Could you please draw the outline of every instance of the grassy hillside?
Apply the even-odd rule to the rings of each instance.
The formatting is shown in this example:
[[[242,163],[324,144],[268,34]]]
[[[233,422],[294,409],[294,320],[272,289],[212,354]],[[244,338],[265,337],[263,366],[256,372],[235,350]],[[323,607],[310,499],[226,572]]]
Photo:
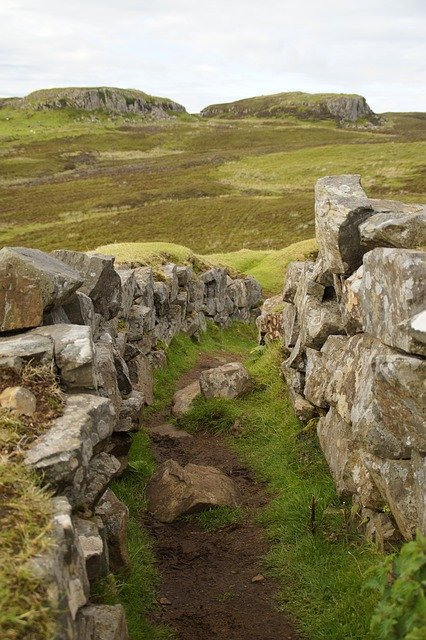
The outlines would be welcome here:
[[[206,255],[197,255],[187,248],[177,244],[159,242],[153,243],[121,243],[105,245],[99,247],[95,250],[100,253],[115,255],[117,263],[127,262],[144,264],[156,268],[160,265],[169,262],[193,265],[196,271],[205,270],[212,266],[222,266],[228,268],[230,273],[238,273],[252,275],[260,282],[266,294],[275,294],[281,290],[283,283],[285,270],[291,261],[300,260],[306,260],[316,252],[317,246],[315,240],[312,239],[296,243],[279,250],[251,250],[243,249],[235,252]]]
[[[425,168],[426,114],[395,114],[388,116],[386,126],[370,131],[337,127],[331,121],[314,123],[285,119],[206,120],[182,114],[170,121],[146,122],[133,113],[122,116],[73,110],[37,111],[4,107],[0,109],[0,244],[29,245],[46,250],[62,247],[84,250],[116,242],[170,242],[189,247],[196,253],[211,254],[241,250],[278,250],[295,242],[312,238],[314,234],[313,191],[316,178],[329,173],[354,172],[362,174],[364,184],[372,196],[418,201],[426,200]]]

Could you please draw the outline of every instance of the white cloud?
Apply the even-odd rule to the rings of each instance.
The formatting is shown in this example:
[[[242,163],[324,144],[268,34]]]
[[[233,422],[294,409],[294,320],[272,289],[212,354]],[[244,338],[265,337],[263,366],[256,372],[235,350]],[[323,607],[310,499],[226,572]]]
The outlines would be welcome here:
[[[162,0],[76,0],[66,5],[50,0],[2,0],[0,7],[0,95],[23,95],[34,89],[50,86],[87,85],[129,86],[160,95],[166,95],[183,103],[193,112],[209,103],[289,90],[355,92],[364,94],[374,110],[426,110],[425,83],[426,44],[425,39],[426,14],[423,0],[358,0],[357,4],[336,0],[291,0],[265,0],[256,3],[245,0],[182,0],[178,3]]]

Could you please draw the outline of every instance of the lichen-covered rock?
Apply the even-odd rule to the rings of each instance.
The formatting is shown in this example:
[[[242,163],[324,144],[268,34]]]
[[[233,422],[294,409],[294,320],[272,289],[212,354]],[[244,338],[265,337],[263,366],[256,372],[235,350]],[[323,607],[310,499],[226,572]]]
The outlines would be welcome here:
[[[240,308],[248,305],[247,291],[244,280],[240,279],[236,279],[231,281],[227,288],[227,293],[230,299],[236,307]]]
[[[89,296],[79,291],[77,291],[70,299],[68,302],[63,305],[63,309],[68,319],[69,323],[79,325],[86,325],[90,327],[92,331],[92,335],[95,335],[97,323],[96,322],[94,307],[93,302]]]
[[[287,268],[284,286],[283,295],[283,301],[290,303],[294,303],[294,298],[299,284],[300,278],[305,268],[306,263],[299,261],[297,262],[291,262]]]
[[[121,306],[119,312],[120,317],[126,319],[128,318],[135,294],[136,288],[136,280],[134,271],[130,269],[117,268],[117,272],[121,281]]]
[[[119,460],[115,456],[102,451],[101,453],[91,459],[88,466],[86,482],[87,487],[83,499],[84,505],[90,509],[97,503],[100,497],[106,490],[113,478],[117,476],[121,468]]]
[[[134,302],[153,309],[154,303],[154,281],[152,267],[139,267],[134,270],[134,275],[136,282],[136,286]]]
[[[336,364],[335,358],[339,359],[339,352],[345,349],[348,340],[347,336],[331,335],[327,339],[320,352],[310,348],[306,348],[306,373],[304,391],[306,397],[314,406],[325,408],[330,405],[326,397],[327,393],[327,389],[337,365]]]
[[[315,191],[315,214],[316,236],[319,247],[319,252],[324,268],[332,273],[349,275],[361,265],[363,255],[367,249],[361,245],[359,227],[374,211],[360,183],[360,177],[356,175],[341,175],[321,178],[317,181]]]
[[[352,477],[352,467],[353,441],[351,435],[351,427],[332,406],[326,415],[320,418],[317,425],[317,432],[321,448],[326,459],[335,483],[337,491],[341,494],[343,493],[352,494],[356,492],[356,487]]]
[[[43,583],[46,587],[51,606],[56,615],[56,631],[55,638],[62,640],[75,640],[75,622],[78,612],[87,603],[89,596],[89,584],[86,571],[84,556],[80,544],[78,536],[71,519],[71,507],[66,498],[61,496],[52,499],[53,510],[51,536],[54,544],[50,545],[44,553],[30,561],[29,569],[42,579]]]
[[[140,427],[140,415],[142,407],[144,403],[144,398],[143,393],[133,390],[128,398],[124,399],[121,404],[119,415],[119,418],[114,430],[116,432],[129,432],[138,431]]]
[[[172,522],[182,515],[188,514],[215,506],[224,506],[237,507],[239,503],[238,493],[234,482],[220,471],[213,467],[188,464],[183,467],[173,460],[168,460],[158,467],[147,488],[148,509],[156,519],[162,522]]]
[[[259,282],[255,278],[251,276],[244,277],[244,283],[246,288],[247,298],[247,302],[249,309],[252,309],[258,307],[262,299],[262,288]]]
[[[284,344],[287,349],[291,350],[295,345],[299,336],[300,332],[300,325],[295,305],[289,303],[286,304],[282,313],[283,333]]]
[[[37,328],[33,330],[34,334],[49,338],[54,342],[54,359],[60,375],[61,380],[69,389],[97,389],[97,373],[94,346],[90,327],[83,325],[76,325],[63,324]]]
[[[415,249],[426,245],[426,205],[406,204],[393,201],[369,200],[376,212],[360,226],[361,242],[370,249],[377,247],[389,247]]]
[[[17,371],[21,370],[25,363],[32,361],[34,365],[41,364],[53,364],[54,343],[51,338],[29,332],[27,333],[6,337],[0,337],[0,366],[12,368]]]
[[[153,330],[155,325],[155,312],[154,308],[147,307],[143,305],[136,304],[131,306],[128,318],[128,341],[137,341],[143,338],[143,336]]]
[[[264,344],[272,341],[283,340],[283,304],[281,295],[278,295],[265,300],[260,310],[260,314],[256,320],[256,324],[258,328],[258,340],[259,344]]]
[[[185,287],[189,284],[193,277],[193,267],[190,265],[182,266],[176,265],[176,271],[178,282],[179,287]]]
[[[129,510],[127,506],[117,498],[111,489],[107,489],[100,499],[96,507],[96,513],[102,520],[105,527],[109,553],[110,568],[114,572],[126,570],[130,565],[130,559],[128,554],[127,539],[127,534],[129,515]]]
[[[115,256],[107,256],[95,253],[84,253],[68,250],[54,250],[51,255],[78,272],[83,280],[83,284],[79,290],[89,296],[93,300],[95,311],[108,320],[118,314],[121,304],[121,282],[120,277],[114,268]]]
[[[4,247],[0,252],[0,332],[36,327],[42,324],[44,311],[57,307],[67,300],[82,283],[80,275],[74,270],[69,268],[53,257],[38,250],[21,247]]]
[[[299,314],[300,322],[300,333],[302,342],[304,346],[314,348],[318,350],[322,347],[329,335],[344,335],[345,331],[343,325],[342,317],[338,303],[334,300],[320,301],[308,295],[302,312]]]
[[[121,604],[116,605],[91,605],[84,607],[81,611],[82,622],[80,623],[84,629],[93,629],[93,635],[86,640],[129,640],[128,632],[125,614],[124,610]]]
[[[130,378],[132,382],[134,390],[141,392],[143,395],[145,404],[150,405],[153,403],[153,373],[151,364],[147,356],[140,354],[128,363]]]
[[[412,464],[414,484],[414,496],[419,522],[419,528],[423,535],[426,535],[426,493],[425,489],[426,485],[426,455],[413,450],[412,455]]]
[[[386,460],[369,455],[365,457],[365,463],[372,476],[374,481],[385,501],[389,507],[400,531],[406,540],[411,540],[420,524],[417,509],[414,484],[413,469],[411,460]]]
[[[116,414],[118,417],[122,401],[122,396],[118,384],[116,365],[116,356],[112,339],[108,334],[103,334],[95,346],[95,352],[98,390],[101,395],[110,399],[113,405]]]
[[[213,368],[202,372],[199,380],[202,395],[206,398],[235,398],[240,396],[247,392],[250,388],[250,375],[241,363],[236,362],[232,363],[228,363],[219,367]]]
[[[179,290],[179,285],[178,281],[177,268],[176,264],[171,263],[163,266],[161,270],[164,276],[165,282],[168,288],[169,292],[169,299],[172,304],[176,300]]]
[[[203,310],[208,316],[213,317],[224,312],[226,307],[227,287],[227,274],[225,269],[219,268],[214,268],[205,272],[200,275],[200,281],[205,284]]]
[[[53,421],[48,431],[37,438],[27,451],[25,457],[25,463],[42,473],[45,479],[55,491],[59,491],[68,497],[72,505],[79,504],[83,497],[86,485],[88,467],[93,454],[93,450],[96,445],[110,436],[113,430],[115,421],[114,411],[110,400],[87,394],[80,394],[67,397],[64,414]]]
[[[154,303],[156,315],[160,318],[165,317],[168,313],[170,309],[170,292],[169,288],[165,282],[155,282],[154,283]]]
[[[426,252],[402,249],[377,248],[367,254],[364,259],[364,270],[361,287],[361,293],[364,321],[363,326],[365,331],[370,333],[378,338],[386,344],[414,354],[426,355],[426,344],[411,331],[410,322],[412,318],[424,310],[425,302]]]
[[[106,576],[109,571],[109,561],[108,546],[106,543],[106,534],[103,522],[100,518],[84,519],[75,515],[73,518],[73,524],[79,538],[80,545],[85,559],[87,575],[90,582]]]
[[[188,313],[194,312],[197,313],[202,310],[204,301],[205,285],[203,281],[193,278],[189,283],[187,288],[188,290],[188,305],[187,309]]]
[[[361,289],[364,267],[362,266],[357,270],[351,276],[342,282],[341,291],[340,309],[341,309],[343,324],[345,330],[348,335],[354,335],[363,331],[363,313],[361,297]]]

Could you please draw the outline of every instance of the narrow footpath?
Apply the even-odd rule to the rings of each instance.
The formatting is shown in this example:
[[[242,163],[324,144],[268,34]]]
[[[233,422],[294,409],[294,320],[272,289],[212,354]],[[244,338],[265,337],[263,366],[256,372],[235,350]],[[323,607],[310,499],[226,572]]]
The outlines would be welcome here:
[[[266,575],[263,560],[268,551],[269,545],[262,529],[256,522],[257,512],[267,504],[269,497],[264,485],[256,481],[250,471],[243,466],[228,445],[224,436],[201,432],[181,440],[155,433],[159,426],[170,421],[170,409],[151,417],[146,426],[151,433],[152,445],[157,465],[171,458],[183,465],[190,463],[214,466],[232,478],[238,486],[242,499],[243,519],[220,530],[206,531],[193,519],[164,524],[149,518],[147,523],[154,546],[161,581],[158,591],[159,608],[151,615],[153,623],[165,625],[176,630],[176,640],[300,640],[300,636],[287,616],[275,608],[275,595],[278,590],[278,582]],[[197,365],[179,381],[179,390],[198,379],[201,371],[236,360],[235,355],[223,354],[214,356],[202,354]]]

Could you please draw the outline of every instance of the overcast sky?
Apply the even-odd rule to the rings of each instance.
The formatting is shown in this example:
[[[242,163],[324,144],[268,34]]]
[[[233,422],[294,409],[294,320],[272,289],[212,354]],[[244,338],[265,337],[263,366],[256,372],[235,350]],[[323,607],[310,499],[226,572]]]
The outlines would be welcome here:
[[[363,94],[375,112],[394,111],[426,111],[426,0],[420,0],[148,0],[68,0],[65,5],[59,0],[0,0],[0,96],[21,96],[40,88],[67,86],[113,86],[140,89],[151,94],[169,97],[185,105],[190,112],[197,112],[206,105],[258,95],[297,90],[312,92],[346,92]]]

